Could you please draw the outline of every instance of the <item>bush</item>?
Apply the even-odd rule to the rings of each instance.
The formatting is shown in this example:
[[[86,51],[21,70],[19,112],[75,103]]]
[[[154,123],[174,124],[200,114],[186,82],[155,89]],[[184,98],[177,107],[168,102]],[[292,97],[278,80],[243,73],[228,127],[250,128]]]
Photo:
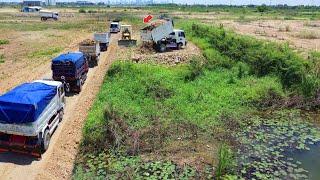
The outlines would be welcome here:
[[[9,44],[9,40],[4,39],[0,39],[0,45],[2,45]]]
[[[84,9],[79,9],[79,13],[86,13],[86,10]]]

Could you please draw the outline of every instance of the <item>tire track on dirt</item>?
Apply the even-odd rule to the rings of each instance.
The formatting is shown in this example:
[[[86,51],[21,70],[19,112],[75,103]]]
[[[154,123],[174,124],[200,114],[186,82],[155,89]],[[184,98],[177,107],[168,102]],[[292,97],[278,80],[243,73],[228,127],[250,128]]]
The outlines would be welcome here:
[[[111,43],[107,52],[103,53],[98,66],[89,71],[87,80],[83,88],[83,91],[78,95],[71,96],[66,98],[66,106],[64,118],[61,124],[52,137],[49,149],[43,156],[41,160],[36,160],[30,157],[25,156],[13,153],[8,153],[0,154],[0,175],[1,179],[48,179],[69,179],[71,178],[75,157],[78,151],[80,141],[82,137],[82,128],[86,119],[88,112],[92,105],[96,96],[99,91],[104,79],[104,77],[111,63],[115,60],[117,47],[116,41],[119,36],[117,35],[111,37]],[[51,76],[48,72],[42,76]]]

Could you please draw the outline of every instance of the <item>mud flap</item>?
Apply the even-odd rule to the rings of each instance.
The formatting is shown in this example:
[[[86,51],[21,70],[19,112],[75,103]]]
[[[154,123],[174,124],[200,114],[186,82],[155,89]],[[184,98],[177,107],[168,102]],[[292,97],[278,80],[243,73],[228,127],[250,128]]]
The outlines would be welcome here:
[[[21,154],[25,154],[36,158],[41,158],[42,152],[39,144],[38,141],[33,143],[34,144],[28,144],[28,137],[21,136],[15,135],[1,134],[6,138],[1,138],[0,143],[0,153],[7,152],[12,152]]]

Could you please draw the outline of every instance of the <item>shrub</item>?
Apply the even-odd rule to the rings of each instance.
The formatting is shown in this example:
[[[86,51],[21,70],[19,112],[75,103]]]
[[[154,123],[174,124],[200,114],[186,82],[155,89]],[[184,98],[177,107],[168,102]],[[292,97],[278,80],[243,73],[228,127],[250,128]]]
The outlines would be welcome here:
[[[257,11],[261,13],[263,13],[267,11],[268,9],[268,7],[264,4],[262,5],[257,7]]]
[[[2,45],[9,44],[9,40],[4,39],[0,39],[0,45]]]
[[[84,9],[79,9],[79,13],[86,13],[86,10]]]

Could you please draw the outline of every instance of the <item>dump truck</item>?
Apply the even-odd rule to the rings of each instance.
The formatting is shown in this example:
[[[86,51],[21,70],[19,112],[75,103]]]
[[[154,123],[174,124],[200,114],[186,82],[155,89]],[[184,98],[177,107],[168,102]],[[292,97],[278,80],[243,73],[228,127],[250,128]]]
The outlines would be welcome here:
[[[71,92],[80,93],[82,89],[82,87],[87,77],[87,74],[89,70],[89,66],[84,54],[80,52],[71,52],[63,54],[62,54],[52,60],[52,64],[51,66],[52,72],[52,76],[53,80],[62,82],[64,85],[66,92],[70,93]]]
[[[59,15],[58,12],[54,12],[45,10],[40,10],[39,14],[41,18],[42,21],[45,21],[49,19],[57,20],[59,19]]]
[[[175,48],[180,49],[188,44],[187,43],[185,36],[185,32],[182,30],[175,30],[174,28],[173,21],[170,19],[160,19],[155,21],[154,21],[149,25],[141,30],[141,38],[144,44],[145,43],[153,43],[154,48],[159,52],[164,52],[169,48]]]
[[[79,44],[79,51],[83,53],[85,56],[85,57],[89,64],[89,67],[93,67],[97,66],[99,61],[100,55],[100,44],[96,42],[95,41],[90,39],[87,39],[83,41]]]
[[[100,51],[107,51],[109,45],[110,39],[110,33],[106,32],[107,33],[94,33],[94,41],[96,41],[96,43],[99,43],[100,49]]]
[[[65,93],[63,83],[56,81],[39,80],[29,83],[25,83],[20,85],[0,96],[0,151],[5,152],[10,151],[28,154],[40,158],[42,153],[43,153],[48,149],[50,142],[50,138],[61,121],[62,121],[65,107]]]
[[[109,29],[110,33],[119,33],[121,29],[120,22],[118,21],[114,21],[110,23],[110,31]]]
[[[118,45],[121,46],[129,47],[130,46],[136,46],[137,42],[137,40],[132,39],[132,32],[133,34],[132,26],[130,25],[121,25],[121,39],[118,41]]]

